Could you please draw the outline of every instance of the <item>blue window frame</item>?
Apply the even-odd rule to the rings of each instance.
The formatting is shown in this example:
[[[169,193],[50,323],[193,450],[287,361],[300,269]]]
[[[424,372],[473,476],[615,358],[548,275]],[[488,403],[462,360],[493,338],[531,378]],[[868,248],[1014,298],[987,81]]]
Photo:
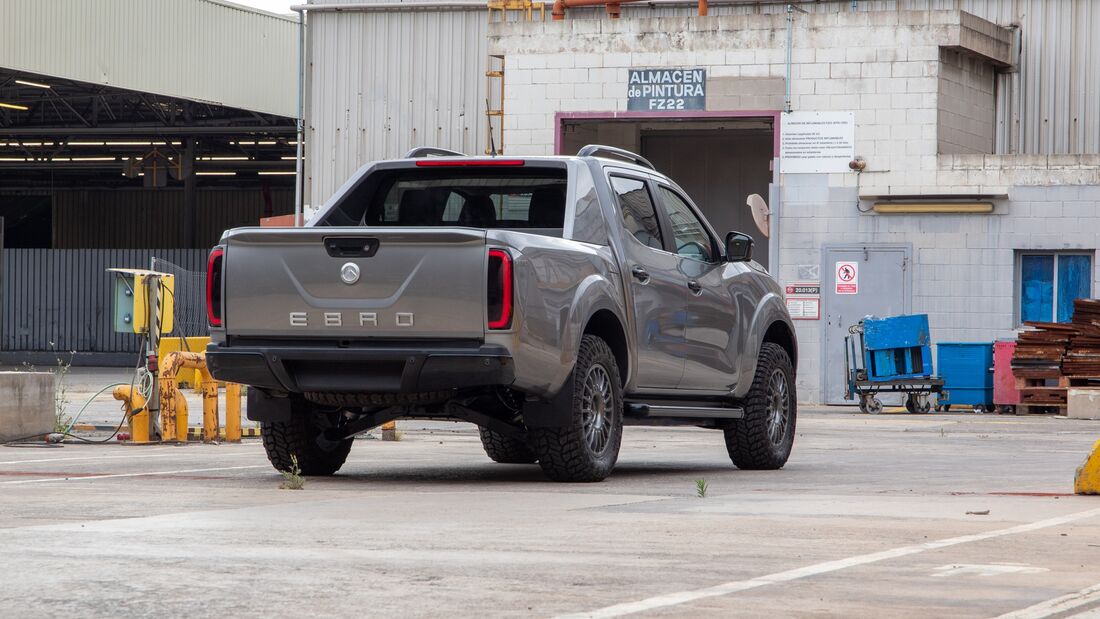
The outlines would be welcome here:
[[[1092,253],[1076,253],[1028,252],[1021,254],[1019,265],[1019,314],[1021,322],[1033,321],[1046,322],[1069,322],[1072,317],[1074,299],[1091,297],[1092,267]]]

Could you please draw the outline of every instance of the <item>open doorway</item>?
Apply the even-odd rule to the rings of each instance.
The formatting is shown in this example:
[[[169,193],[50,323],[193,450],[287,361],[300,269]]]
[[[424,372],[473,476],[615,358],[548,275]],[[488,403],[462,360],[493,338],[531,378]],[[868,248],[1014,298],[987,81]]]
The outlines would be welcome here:
[[[660,172],[666,174],[682,187],[696,203],[720,236],[735,230],[750,234],[755,240],[754,258],[764,266],[768,267],[768,240],[756,227],[746,201],[748,194],[757,193],[767,200],[773,176],[772,163],[775,153],[774,117],[711,119],[654,119],[625,117],[621,114],[615,118],[562,118],[558,143],[558,154],[573,154],[586,144],[595,143],[624,148],[640,154],[650,160]]]

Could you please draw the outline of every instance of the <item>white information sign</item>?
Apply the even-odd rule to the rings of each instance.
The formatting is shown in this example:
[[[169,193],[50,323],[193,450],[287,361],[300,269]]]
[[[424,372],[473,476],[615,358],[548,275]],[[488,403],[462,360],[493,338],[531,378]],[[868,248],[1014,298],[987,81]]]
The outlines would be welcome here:
[[[782,114],[780,138],[780,173],[840,173],[849,171],[848,163],[855,157],[854,142],[854,112],[807,112],[798,111]]]
[[[846,261],[836,262],[835,275],[835,290],[836,294],[858,294],[859,285],[858,276],[858,262]]]
[[[820,282],[793,282],[785,286],[785,293],[786,305],[791,318],[795,320],[820,320]]]

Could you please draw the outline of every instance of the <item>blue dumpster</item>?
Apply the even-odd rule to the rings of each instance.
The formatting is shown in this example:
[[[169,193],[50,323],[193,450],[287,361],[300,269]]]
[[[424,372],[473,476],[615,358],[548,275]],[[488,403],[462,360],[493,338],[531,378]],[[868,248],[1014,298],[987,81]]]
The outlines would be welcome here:
[[[944,393],[940,396],[939,405],[945,407],[953,405],[964,405],[991,409],[993,405],[993,342],[939,342],[937,346],[937,367],[939,376],[944,382]]]

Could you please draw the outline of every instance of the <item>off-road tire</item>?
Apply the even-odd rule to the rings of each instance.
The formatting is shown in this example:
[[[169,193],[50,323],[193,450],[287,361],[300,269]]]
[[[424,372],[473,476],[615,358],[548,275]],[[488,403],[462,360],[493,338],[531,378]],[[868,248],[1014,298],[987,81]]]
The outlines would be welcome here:
[[[784,466],[792,450],[795,433],[797,405],[792,364],[787,352],[777,344],[767,342],[762,345],[752,386],[743,401],[744,417],[735,421],[724,432],[726,448],[733,463],[740,469],[755,470],[775,470]],[[777,373],[782,376],[786,385],[786,407],[774,406],[775,393],[772,382]],[[772,409],[779,410],[786,408],[787,417],[781,432],[775,432],[776,440],[769,433],[769,425],[772,418]]]
[[[508,437],[494,431],[479,427],[479,434],[484,449],[489,458],[498,463],[517,464],[531,464],[536,462],[537,458],[528,445],[526,441]]]
[[[301,475],[306,476],[329,476],[339,470],[348,456],[353,440],[350,438],[334,443],[316,440],[324,430],[323,418],[320,413],[295,415],[287,422],[261,422],[262,441],[269,460],[277,471],[290,471],[293,465],[291,456],[296,456]]]
[[[404,393],[367,393],[345,392],[306,392],[302,395],[309,401],[326,406],[335,407],[368,407],[402,405],[423,405],[444,402],[451,397],[452,391],[432,391],[430,392]]]
[[[568,380],[572,381],[573,396],[569,404],[569,423],[563,427],[533,428],[529,431],[530,446],[545,474],[554,481],[567,482],[594,482],[604,480],[614,468],[621,443],[623,403],[621,379],[615,358],[605,340],[593,335],[583,335],[573,371]],[[585,385],[591,376],[598,376],[600,371],[593,368],[600,368],[607,378],[606,389],[611,398],[600,397],[597,405],[595,398],[591,404],[599,410],[600,425],[591,425],[605,431],[601,447],[595,450],[589,443],[589,430],[585,424]]]

